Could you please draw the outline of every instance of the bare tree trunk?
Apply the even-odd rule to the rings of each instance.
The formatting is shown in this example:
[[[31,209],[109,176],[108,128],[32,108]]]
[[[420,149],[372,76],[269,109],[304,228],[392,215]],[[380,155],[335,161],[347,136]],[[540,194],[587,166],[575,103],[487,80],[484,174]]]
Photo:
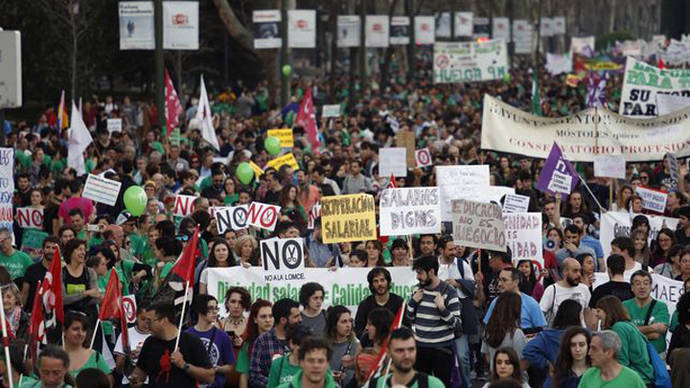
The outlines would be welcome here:
[[[336,75],[339,52],[337,45],[338,32],[337,27],[337,22],[339,10],[339,0],[331,0],[331,9],[329,15],[329,21],[331,33],[331,58],[330,81],[330,102],[333,103],[336,101],[336,83],[337,77]]]
[[[383,63],[381,67],[381,81],[380,79],[381,86],[380,91],[383,92],[388,84],[389,80],[389,75],[388,75],[390,63],[392,56],[394,48],[389,44],[385,51],[385,55]],[[396,7],[400,0],[394,0],[391,4],[389,10],[389,19],[392,18]],[[411,20],[412,25],[414,20]]]
[[[253,33],[243,26],[226,0],[212,0],[218,11],[219,15],[229,34],[244,48],[249,51],[254,51],[253,44]]]
[[[68,12],[70,16],[70,20],[72,33],[72,41],[71,64],[71,96],[72,100],[77,101],[77,88],[76,84],[77,62],[77,56],[78,44],[76,26],[76,20],[73,7],[70,5],[68,8]]]

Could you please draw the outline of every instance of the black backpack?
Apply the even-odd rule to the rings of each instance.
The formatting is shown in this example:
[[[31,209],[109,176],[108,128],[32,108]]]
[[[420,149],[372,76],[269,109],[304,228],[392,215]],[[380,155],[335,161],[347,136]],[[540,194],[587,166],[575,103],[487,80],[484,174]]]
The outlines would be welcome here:
[[[415,376],[410,382],[407,386],[410,387],[417,383],[419,388],[429,388],[429,375],[418,371]],[[379,377],[370,379],[369,388],[376,388],[378,383]],[[389,376],[385,382],[384,387],[392,387],[392,376]]]

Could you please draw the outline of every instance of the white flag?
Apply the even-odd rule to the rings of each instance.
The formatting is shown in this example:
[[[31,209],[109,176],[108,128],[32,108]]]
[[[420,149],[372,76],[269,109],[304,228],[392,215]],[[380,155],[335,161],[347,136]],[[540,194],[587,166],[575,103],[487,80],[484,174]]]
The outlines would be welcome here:
[[[86,174],[85,162],[83,153],[93,140],[91,135],[82,119],[81,114],[73,100],[72,106],[69,141],[68,146],[68,158],[67,163],[68,167],[74,168],[77,172],[77,176]]]
[[[211,111],[205,86],[203,75],[201,77],[201,83],[199,103],[196,116],[200,123],[202,138],[212,146],[216,151],[220,151],[220,147],[214,130]]]

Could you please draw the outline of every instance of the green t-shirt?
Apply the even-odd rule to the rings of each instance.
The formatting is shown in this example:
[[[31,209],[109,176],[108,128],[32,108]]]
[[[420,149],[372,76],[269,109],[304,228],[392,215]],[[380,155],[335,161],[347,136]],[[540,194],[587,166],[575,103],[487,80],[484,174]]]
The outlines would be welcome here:
[[[292,381],[293,376],[297,374],[301,369],[299,365],[293,365],[289,360],[289,354],[276,358],[271,363],[268,379],[268,387],[272,388],[282,384],[289,383]]]
[[[601,377],[601,372],[600,368],[592,367],[586,370],[579,383],[578,388],[605,388],[603,387],[618,388],[622,387],[629,388],[646,388],[645,383],[635,371],[627,367],[623,366],[621,371],[617,377],[609,381],[603,381]]]
[[[239,200],[239,195],[237,194],[232,194],[230,195],[226,195],[224,199],[224,204],[227,205],[231,205],[235,203]]]
[[[17,278],[21,278],[25,275],[26,269],[34,263],[30,256],[26,253],[21,251],[15,250],[9,257],[0,252],[0,265],[6,268],[10,275],[12,280],[16,280]]]
[[[129,235],[131,243],[130,254],[131,252],[133,256],[140,257],[148,246],[148,239],[144,236],[137,233],[133,233]]]
[[[428,376],[428,386],[431,388],[444,388],[445,386],[441,380],[436,377],[432,376]],[[389,387],[391,386],[389,378],[392,376],[388,374],[383,377],[379,377],[376,383],[376,387],[379,388]],[[406,385],[411,388],[418,388],[419,384],[418,380],[419,376],[418,374],[415,378],[413,385]]]
[[[135,262],[130,260],[122,260],[114,267],[117,273],[119,278],[122,285],[122,295],[129,295],[129,286],[131,277],[133,273],[133,269]]]
[[[618,358],[619,363],[630,368],[639,373],[645,384],[653,383],[651,379],[654,375],[654,371],[650,361],[647,349],[647,342],[646,338],[631,322],[625,321],[619,321],[610,328],[618,334],[622,342],[622,346],[620,354]]]
[[[670,324],[669,329],[670,333],[671,331],[672,333],[679,324],[678,313],[677,309],[672,315]]]
[[[645,326],[645,319],[648,312],[651,301],[642,308],[639,307],[634,298],[623,302],[623,304],[631,316],[632,322],[637,326]],[[648,326],[654,323],[663,323],[669,326],[669,315],[667,306],[664,301],[658,300],[656,301]],[[657,339],[648,341],[654,346],[658,353],[663,353],[666,347],[665,333]]]
[[[237,361],[235,367],[236,372],[243,374],[249,374],[249,345],[246,341],[238,354]]]
[[[93,350],[90,357],[84,365],[80,368],[76,370],[68,372],[76,378],[76,377],[82,370],[90,368],[94,368],[98,369],[102,371],[107,375],[111,373],[111,369],[107,364],[103,356],[97,351]]]

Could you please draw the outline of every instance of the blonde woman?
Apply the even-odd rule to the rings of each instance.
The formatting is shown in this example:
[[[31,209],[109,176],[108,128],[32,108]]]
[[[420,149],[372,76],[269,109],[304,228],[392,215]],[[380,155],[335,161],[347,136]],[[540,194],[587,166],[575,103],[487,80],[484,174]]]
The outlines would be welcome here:
[[[249,235],[244,235],[237,238],[234,243],[233,250],[236,258],[236,262],[246,268],[256,265],[256,258],[255,253],[258,248],[258,242],[253,236]]]

